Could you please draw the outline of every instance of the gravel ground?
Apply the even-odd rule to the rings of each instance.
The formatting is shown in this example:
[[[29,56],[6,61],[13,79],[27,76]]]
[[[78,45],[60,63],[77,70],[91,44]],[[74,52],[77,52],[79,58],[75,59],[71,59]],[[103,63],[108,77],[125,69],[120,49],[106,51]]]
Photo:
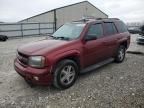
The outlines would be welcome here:
[[[13,66],[13,61],[15,57],[15,54],[17,46],[33,41],[44,39],[46,37],[29,37],[31,38],[15,39],[9,40],[6,42],[0,42],[0,99],[0,108],[73,108],[88,108],[86,107],[93,108],[144,108],[144,55],[137,55],[128,53],[124,62],[120,64],[112,63],[86,74],[80,76],[74,85],[70,88],[66,90],[58,90],[52,87],[36,86],[32,88],[14,71]],[[136,44],[135,39],[137,35],[132,35],[131,45],[128,51],[139,51],[144,52],[144,47]]]

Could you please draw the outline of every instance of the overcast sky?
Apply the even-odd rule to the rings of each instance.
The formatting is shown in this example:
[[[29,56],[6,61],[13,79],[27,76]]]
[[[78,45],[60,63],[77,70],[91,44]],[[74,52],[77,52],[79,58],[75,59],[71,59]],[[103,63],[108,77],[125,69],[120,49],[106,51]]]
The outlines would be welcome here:
[[[7,22],[14,22],[19,21],[26,18],[45,12],[52,9],[64,6],[82,1],[84,0],[0,0],[0,21]],[[87,0],[93,4],[98,8],[104,12],[111,17],[116,17],[121,19],[126,22],[135,22],[144,21],[144,0]]]

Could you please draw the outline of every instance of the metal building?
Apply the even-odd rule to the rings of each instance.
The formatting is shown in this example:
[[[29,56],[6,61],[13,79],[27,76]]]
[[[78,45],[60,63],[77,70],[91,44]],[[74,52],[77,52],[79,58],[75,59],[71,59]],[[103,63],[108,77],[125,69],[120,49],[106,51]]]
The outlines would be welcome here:
[[[83,2],[76,3],[71,5],[66,6],[51,10],[41,14],[34,16],[31,17],[23,20],[19,22],[22,22],[20,23],[35,22],[54,22],[55,28],[55,30],[63,24],[67,22],[73,21],[81,19],[81,18],[87,16],[85,17],[90,16],[98,18],[108,18],[108,15],[103,12],[99,9],[94,6],[94,5],[87,1],[83,1]]]

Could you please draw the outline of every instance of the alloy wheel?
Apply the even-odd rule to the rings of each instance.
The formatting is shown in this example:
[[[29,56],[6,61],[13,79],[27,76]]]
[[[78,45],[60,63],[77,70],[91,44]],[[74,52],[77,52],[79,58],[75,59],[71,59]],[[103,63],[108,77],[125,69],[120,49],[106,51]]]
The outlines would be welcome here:
[[[74,79],[76,74],[75,68],[71,65],[67,65],[66,67],[65,65],[61,71],[60,78],[61,83],[64,85],[68,85],[72,82],[73,82]]]
[[[118,56],[118,57],[121,62],[124,58],[125,54],[125,50],[122,48],[120,48]]]

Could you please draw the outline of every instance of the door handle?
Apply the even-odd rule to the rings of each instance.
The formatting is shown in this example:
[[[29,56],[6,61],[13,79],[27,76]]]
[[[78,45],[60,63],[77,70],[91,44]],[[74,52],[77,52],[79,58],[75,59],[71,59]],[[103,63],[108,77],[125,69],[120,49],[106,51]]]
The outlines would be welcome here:
[[[119,37],[115,40],[120,40],[122,38]]]
[[[108,44],[108,42],[102,42],[102,44],[107,46]]]
[[[108,42],[102,42],[106,44]]]

